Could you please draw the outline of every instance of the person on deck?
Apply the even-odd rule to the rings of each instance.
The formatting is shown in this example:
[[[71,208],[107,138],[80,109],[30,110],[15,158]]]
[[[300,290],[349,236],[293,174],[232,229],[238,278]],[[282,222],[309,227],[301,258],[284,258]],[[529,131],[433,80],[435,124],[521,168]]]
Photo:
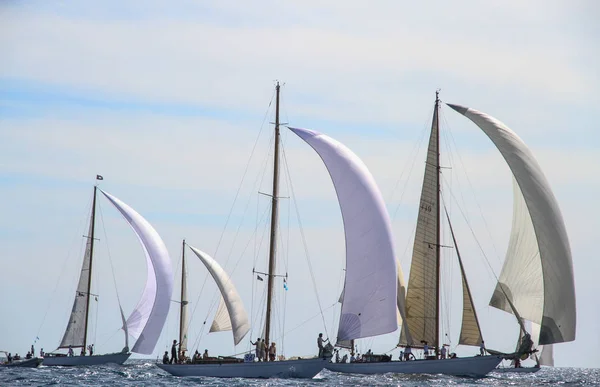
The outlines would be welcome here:
[[[88,346],[89,355],[92,356],[93,354],[94,345],[92,344]]]
[[[170,363],[169,354],[168,356],[168,351],[165,351],[164,356],[163,354],[163,358],[162,360],[163,364],[168,364]]]
[[[45,353],[44,352],[43,348],[41,348],[40,351],[40,357],[42,357],[43,358]]]
[[[319,358],[323,356],[323,352],[324,348],[323,343],[327,342],[329,340],[327,339],[323,339],[323,335],[324,334],[320,333],[319,334],[317,341],[319,352],[318,356]]]
[[[426,341],[422,341],[423,345],[424,343],[423,349],[424,355],[424,359],[426,359],[429,355],[429,347],[427,342]]]
[[[10,354],[12,353],[8,353],[7,358],[7,363],[12,363],[13,359],[12,355]]]
[[[348,357],[347,353],[346,355],[345,353],[341,360],[341,363],[347,363]]]
[[[440,358],[441,359],[446,359],[447,351],[446,345],[444,344],[441,349]]]
[[[206,348],[202,356],[203,360],[205,360],[209,358],[208,350]]]
[[[31,353],[28,351],[25,358],[27,359],[31,359],[32,357]]]
[[[483,356],[484,356],[486,351],[485,347],[484,340],[482,340],[480,346],[480,355]]]
[[[85,356],[86,354],[85,348],[83,347],[82,347],[80,352],[80,356]]]
[[[171,363],[177,364],[177,341],[173,339],[173,343],[171,349]]]
[[[68,356],[70,357],[74,356],[74,352],[72,347],[73,346],[69,345],[68,350]]]
[[[354,355],[352,354],[350,358],[350,363],[352,363],[356,362],[356,359]]]
[[[255,346],[255,356],[258,362],[259,360],[260,362],[260,343],[261,339],[259,338],[257,338],[256,342],[252,343],[254,342],[250,341],[251,344]]]
[[[406,347],[405,346],[404,356],[406,361],[409,361],[412,354],[412,350],[410,345],[408,343]]]
[[[337,348],[335,351],[336,355],[335,356],[335,361],[336,363],[340,363],[340,358],[339,351]]]
[[[269,361],[275,361],[276,359],[276,343],[274,342],[273,341],[270,345],[268,352],[269,354]]]
[[[260,342],[260,361],[267,361],[267,343],[265,343],[265,339],[262,339]]]
[[[33,343],[31,346],[31,352],[30,352],[33,358],[34,355],[35,357],[35,351]]]

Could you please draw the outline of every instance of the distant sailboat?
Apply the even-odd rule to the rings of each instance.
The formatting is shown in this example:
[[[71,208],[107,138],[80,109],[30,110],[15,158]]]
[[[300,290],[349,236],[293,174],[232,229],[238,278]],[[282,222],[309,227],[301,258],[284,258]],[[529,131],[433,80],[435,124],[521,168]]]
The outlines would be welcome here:
[[[343,326],[342,333],[345,339],[351,339],[387,333],[397,329],[396,314],[392,307],[396,305],[396,266],[392,247],[388,216],[379,191],[371,175],[360,159],[340,143],[325,135],[305,129],[288,128],[311,146],[318,153],[328,170],[334,184],[343,216],[347,247],[347,261],[355,262],[347,272],[346,280],[362,290],[362,294],[354,293],[348,296],[343,311]],[[250,359],[235,361],[231,358],[194,364],[158,365],[162,369],[176,376],[197,376],[263,378],[312,378],[324,368],[330,356],[304,359],[254,362]],[[279,162],[279,97],[280,85],[276,85],[276,102],[274,164],[269,264],[267,276],[267,298],[264,336],[267,346],[271,339],[271,316],[277,245]],[[231,308],[227,306],[233,327],[235,340],[236,330]],[[208,258],[206,254],[194,251],[199,258]],[[219,285],[225,304],[229,304],[221,286]],[[362,258],[365,254],[373,258],[368,262]],[[220,320],[217,325],[228,325]]]
[[[140,214],[118,199],[94,186],[92,210],[89,231],[83,263],[71,314],[64,334],[58,349],[73,350],[73,357],[58,353],[47,353],[42,361],[44,366],[85,366],[112,363],[123,364],[131,354],[129,347],[129,336],[135,337],[136,341],[131,351],[143,354],[152,354],[168,313],[173,284],[171,262],[166,247],[157,232]],[[147,278],[145,288],[138,303],[126,321],[122,308],[120,311],[125,335],[125,347],[119,352],[107,354],[87,356],[74,353],[75,349],[79,349],[85,354],[88,348],[88,323],[91,295],[91,284],[94,254],[96,203],[98,189],[116,207],[133,229],[141,243],[146,257],[147,269]]]

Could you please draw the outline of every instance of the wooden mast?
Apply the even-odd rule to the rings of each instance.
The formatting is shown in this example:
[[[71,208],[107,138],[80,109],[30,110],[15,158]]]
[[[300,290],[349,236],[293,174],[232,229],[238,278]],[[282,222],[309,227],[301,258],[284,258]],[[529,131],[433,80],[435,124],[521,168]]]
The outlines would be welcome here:
[[[433,120],[433,124],[436,129],[436,141],[437,145],[436,158],[436,165],[438,172],[436,175],[436,196],[437,203],[436,226],[436,266],[437,266],[436,273],[436,300],[437,304],[436,309],[436,323],[435,325],[436,329],[434,347],[436,351],[439,350],[439,341],[440,319],[439,315],[440,313],[440,288],[441,284],[440,277],[440,248],[441,244],[440,231],[440,219],[441,215],[440,200],[440,175],[441,171],[440,166],[440,157],[439,124],[439,89],[436,93],[435,107]]]
[[[88,279],[88,285],[86,294],[87,300],[86,312],[85,319],[84,330],[83,347],[84,351],[87,351],[87,344],[88,322],[89,312],[90,306],[91,284],[92,277],[93,259],[93,253],[95,237],[95,217],[96,205],[97,189],[97,185],[94,186],[91,219],[90,235],[88,237],[90,241],[90,257]]]
[[[280,135],[279,126],[279,112],[280,90],[279,82],[276,83],[276,102],[275,125],[274,154],[273,186],[272,193],[272,208],[270,241],[269,264],[268,268],[267,289],[266,321],[265,324],[265,344],[268,346],[270,342],[270,336],[271,316],[273,293],[273,287],[275,275],[275,265],[277,241],[278,209],[279,161],[279,139]]]
[[[185,239],[183,239],[182,246],[182,265],[181,284],[180,307],[180,313],[179,336],[179,351],[180,355],[183,354],[186,349],[183,345],[184,339],[184,326],[185,322],[184,309],[188,303],[186,299],[186,286],[185,263],[185,245],[186,247]]]

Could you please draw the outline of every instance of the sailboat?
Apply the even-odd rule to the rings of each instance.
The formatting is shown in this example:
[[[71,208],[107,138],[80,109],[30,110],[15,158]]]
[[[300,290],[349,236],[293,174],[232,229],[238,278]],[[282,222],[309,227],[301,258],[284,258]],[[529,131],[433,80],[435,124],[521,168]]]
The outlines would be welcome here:
[[[396,313],[391,307],[396,304],[396,266],[393,250],[389,219],[380,193],[371,174],[359,158],[342,144],[327,136],[311,130],[287,127],[310,145],[318,153],[328,170],[334,184],[343,216],[347,248],[346,256],[347,262],[353,262],[348,271],[346,281],[361,288],[362,292],[349,294],[343,311],[344,327],[343,334],[345,339],[351,339],[388,333],[396,329]],[[175,376],[196,376],[262,378],[311,378],[318,374],[329,361],[330,355],[315,358],[254,362],[250,356],[232,363],[232,358],[211,363],[157,365],[162,369]],[[264,339],[268,346],[271,339],[271,317],[277,246],[279,183],[279,153],[280,139],[279,106],[280,86],[277,82],[276,92],[273,188],[271,198],[271,226],[267,280],[266,311],[264,333]],[[228,307],[229,316],[233,324],[232,309]],[[372,260],[366,261],[363,256],[370,256]],[[207,255],[195,253],[200,257]],[[221,295],[225,296],[221,287]]]
[[[437,352],[443,344],[440,340],[440,253],[441,247],[440,229],[443,207],[448,221],[461,273],[463,292],[463,304],[462,327],[459,344],[477,346],[482,343],[482,336],[463,264],[450,220],[441,198],[440,175],[439,130],[439,119],[440,99],[436,91],[436,97],[419,208],[408,287],[404,287],[402,272],[398,272],[399,291],[397,308],[402,322],[402,328],[398,346],[409,346],[413,348],[422,348],[426,345],[434,350],[434,356],[428,353],[424,354],[424,359],[408,361],[377,361],[346,363],[330,363],[327,367],[330,371],[364,374],[395,373],[415,373],[442,374],[481,377],[493,370],[503,359],[499,356],[477,356],[447,359],[438,358]],[[344,296],[353,289],[345,285]]]
[[[93,192],[93,200],[89,231],[81,272],[71,313],[66,329],[58,349],[69,350],[73,355],[66,355],[55,352],[45,354],[43,361],[44,366],[86,366],[112,363],[123,364],[133,352],[144,354],[152,354],[167,317],[173,285],[171,261],[164,243],[154,228],[138,213],[119,199],[100,189],[95,184]],[[100,191],[123,216],[132,228],[142,245],[146,257],[147,271],[146,285],[141,297],[129,318],[125,319],[122,309],[119,305],[125,336],[125,347],[118,353],[85,355],[88,348],[88,329],[90,302],[92,298],[91,286],[94,252],[97,191]],[[129,349],[129,336],[136,340],[132,349]],[[80,355],[73,351],[81,347]],[[104,179],[98,175],[97,180]],[[93,348],[93,343],[89,346]]]

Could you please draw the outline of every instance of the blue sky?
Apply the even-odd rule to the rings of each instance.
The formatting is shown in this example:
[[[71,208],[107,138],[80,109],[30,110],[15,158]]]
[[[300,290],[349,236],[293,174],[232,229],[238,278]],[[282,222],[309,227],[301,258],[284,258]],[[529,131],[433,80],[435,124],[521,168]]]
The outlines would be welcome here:
[[[0,349],[23,352],[37,334],[46,351],[58,345],[72,302],[95,174],[106,177],[101,186],[143,214],[163,236],[177,270],[181,237],[214,256],[232,272],[249,311],[257,315],[260,286],[253,281],[251,267],[264,265],[265,252],[256,247],[253,235],[268,200],[256,191],[269,192],[269,160],[274,79],[286,82],[282,90],[282,119],[295,126],[312,128],[331,135],[358,153],[373,173],[394,217],[395,247],[408,279],[411,240],[424,157],[424,142],[417,146],[430,123],[435,89],[441,88],[441,100],[467,105],[494,115],[516,131],[533,150],[553,187],[564,216],[573,251],[578,309],[577,341],[556,347],[556,365],[591,367],[600,363],[598,352],[581,357],[582,349],[600,345],[595,274],[600,268],[595,252],[600,187],[597,172],[600,138],[596,123],[600,32],[592,15],[598,15],[598,5],[591,1],[568,6],[558,1],[444,4],[383,1],[375,5],[357,1],[252,2],[210,2],[110,1],[94,4],[71,1],[5,2],[0,5],[0,215],[0,243],[3,251],[0,290],[0,320]],[[486,218],[482,223],[477,205],[467,209],[498,272],[509,235],[512,196],[510,173],[488,139],[464,118],[445,108],[443,124],[451,133],[463,163],[452,167],[453,189],[465,188],[465,204],[474,194]],[[288,133],[283,135],[293,187],[324,308],[335,303],[344,256],[341,218],[329,177],[312,150]],[[99,247],[97,345],[106,352],[122,348],[108,257],[115,263],[120,298],[130,311],[143,287],[143,257],[136,239],[115,211],[103,203],[106,246]],[[289,259],[290,287],[284,332],[318,313],[291,200],[282,207],[282,230],[290,213],[290,241],[281,249]],[[517,333],[510,317],[486,306],[493,289],[493,279],[474,242],[466,242],[463,255],[471,257],[470,276],[487,343],[503,348]],[[285,350],[288,355],[312,353],[315,333],[325,329],[333,337],[337,324],[331,308],[324,324],[316,317],[286,337]],[[209,283],[196,301],[206,272],[197,261],[189,264],[192,298],[198,309],[190,335],[197,335],[214,299],[215,284]],[[246,349],[246,340],[234,350],[230,335],[221,333],[203,337],[200,345],[214,352],[232,353]],[[380,352],[391,349],[397,337],[393,334],[362,344]],[[176,313],[172,313],[156,352],[160,353],[176,333]],[[220,247],[218,243],[246,164],[249,168]],[[451,280],[446,300],[454,307],[459,297]],[[448,326],[457,326],[457,312],[447,315]],[[471,235],[464,225],[456,231]]]

